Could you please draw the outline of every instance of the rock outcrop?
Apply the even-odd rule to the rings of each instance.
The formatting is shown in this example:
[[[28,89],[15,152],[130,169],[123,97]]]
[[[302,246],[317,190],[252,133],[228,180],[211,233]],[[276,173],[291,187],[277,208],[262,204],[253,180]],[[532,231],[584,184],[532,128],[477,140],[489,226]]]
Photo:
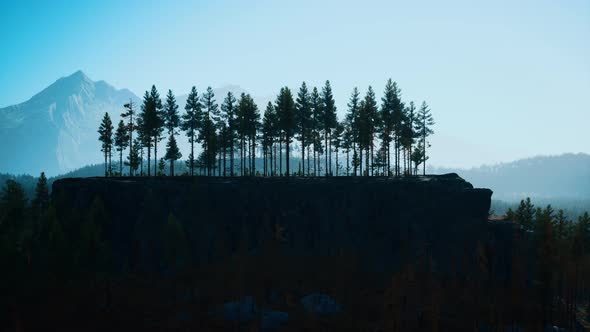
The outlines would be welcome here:
[[[477,189],[454,173],[438,176],[395,178],[333,177],[329,178],[261,178],[173,177],[74,178],[58,180],[53,185],[54,200],[82,212],[88,211],[96,197],[102,201],[110,220],[109,229],[111,244],[120,264],[134,262],[145,269],[160,269],[162,264],[152,262],[162,256],[164,243],[163,230],[169,216],[173,215],[183,226],[189,247],[191,263],[197,266],[207,265],[235,252],[245,252],[254,255],[269,241],[278,242],[286,255],[302,257],[320,256],[324,257],[350,255],[356,257],[365,271],[383,272],[399,269],[403,264],[428,256],[432,258],[433,268],[438,271],[450,270],[466,257],[473,261],[480,243],[485,243],[491,237],[487,219],[492,193],[490,189]]]

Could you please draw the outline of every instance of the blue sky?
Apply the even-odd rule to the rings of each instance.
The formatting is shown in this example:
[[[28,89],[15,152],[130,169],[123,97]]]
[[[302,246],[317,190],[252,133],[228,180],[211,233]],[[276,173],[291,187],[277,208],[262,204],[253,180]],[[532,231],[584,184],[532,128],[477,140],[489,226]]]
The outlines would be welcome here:
[[[304,79],[310,85],[322,85],[327,78],[332,82],[340,113],[344,112],[347,99],[354,85],[364,92],[369,84],[380,94],[386,80],[391,77],[401,85],[404,101],[428,101],[436,120],[431,163],[440,165],[469,167],[542,154],[590,151],[590,0],[459,1],[255,1],[21,1],[1,0],[0,5],[0,107],[21,103],[59,78],[80,69],[96,80],[103,79],[119,88],[129,88],[140,96],[153,82],[162,90],[171,89],[180,94],[187,93],[193,84],[200,89],[236,84],[258,96],[274,95],[284,84],[296,89]]]

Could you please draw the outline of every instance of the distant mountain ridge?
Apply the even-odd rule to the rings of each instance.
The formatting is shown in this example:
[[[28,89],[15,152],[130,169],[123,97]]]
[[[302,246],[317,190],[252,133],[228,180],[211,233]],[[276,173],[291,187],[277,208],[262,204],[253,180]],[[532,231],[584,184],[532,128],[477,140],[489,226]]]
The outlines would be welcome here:
[[[88,164],[101,162],[100,147],[96,132],[101,119],[105,112],[110,112],[114,122],[118,120],[123,104],[131,100],[139,102],[138,97],[127,89],[117,89],[103,81],[93,81],[80,70],[73,74],[59,79],[48,87],[28,100],[20,104],[0,109],[0,157],[0,171],[18,174],[28,173],[36,175],[43,171],[51,175],[55,175],[76,169]]]
[[[493,198],[509,201],[517,200],[528,196],[543,199],[560,198],[590,200],[590,155],[582,153],[567,153],[554,156],[540,156],[517,160],[512,162],[467,169],[462,169],[437,167],[429,169],[432,173],[437,174],[456,172],[477,187],[491,188],[494,192]]]

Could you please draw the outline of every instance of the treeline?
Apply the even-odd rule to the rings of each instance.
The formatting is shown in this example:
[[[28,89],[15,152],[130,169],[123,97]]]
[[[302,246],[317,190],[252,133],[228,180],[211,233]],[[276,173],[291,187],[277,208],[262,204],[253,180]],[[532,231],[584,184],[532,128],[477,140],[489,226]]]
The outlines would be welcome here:
[[[516,210],[509,209],[506,215],[507,219],[521,226],[521,236],[515,238],[516,243],[513,249],[513,258],[511,270],[512,297],[531,296],[537,307],[529,313],[540,317],[544,327],[548,324],[557,324],[571,330],[578,330],[577,322],[580,311],[585,312],[590,320],[590,215],[586,211],[575,220],[571,220],[562,209],[555,211],[550,204],[545,207],[536,207],[529,198],[521,201]]]
[[[309,89],[304,81],[295,96],[288,86],[281,88],[274,103],[269,102],[262,112],[249,94],[243,93],[237,98],[229,91],[219,106],[211,86],[201,95],[194,86],[188,96],[184,112],[180,112],[173,92],[169,90],[163,102],[155,85],[145,93],[139,111],[132,102],[125,104],[122,119],[115,128],[110,116],[106,113],[98,130],[105,166],[105,175],[124,175],[124,165],[128,175],[164,175],[167,162],[170,176],[175,176],[174,163],[183,157],[178,147],[177,137],[182,131],[190,144],[190,152],[186,160],[187,175],[248,176],[256,175],[267,176],[308,176],[331,175],[397,176],[418,174],[421,165],[424,174],[429,141],[434,121],[427,103],[423,101],[419,109],[413,102],[405,103],[401,100],[401,89],[390,79],[386,84],[380,106],[371,85],[363,98],[355,87],[349,99],[346,117],[338,120],[335,102],[329,80],[320,90],[316,87]],[[295,143],[301,159],[297,166],[291,164]],[[166,151],[158,156],[158,143],[167,139]],[[113,153],[119,158],[118,170],[114,170],[112,164]],[[256,169],[256,158],[262,158],[262,169]],[[195,144],[200,145],[200,154],[195,157]]]

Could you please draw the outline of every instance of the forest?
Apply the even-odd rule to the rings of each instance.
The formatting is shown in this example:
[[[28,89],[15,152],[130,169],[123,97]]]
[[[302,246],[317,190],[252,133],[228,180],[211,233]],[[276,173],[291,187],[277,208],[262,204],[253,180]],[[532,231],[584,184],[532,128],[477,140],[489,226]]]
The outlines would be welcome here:
[[[116,264],[111,213],[100,198],[95,198],[89,209],[78,210],[67,200],[50,195],[46,177],[41,174],[32,200],[28,201],[22,187],[16,181],[8,180],[0,193],[0,256],[3,266],[2,298],[0,302],[2,327],[28,326],[28,330],[42,330],[45,324],[97,330],[124,326],[152,330],[204,327],[209,330],[249,330],[263,323],[257,320],[228,318],[221,320],[210,313],[236,294],[248,292],[268,304],[278,302],[291,317],[284,330],[365,330],[369,327],[379,331],[427,330],[484,331],[539,331],[548,326],[558,326],[571,331],[584,331],[590,319],[590,216],[587,212],[574,220],[549,206],[537,207],[527,198],[502,221],[489,221],[493,227],[510,227],[509,238],[491,245],[480,241],[474,252],[466,252],[465,261],[451,274],[438,271],[426,246],[423,252],[407,256],[403,265],[395,267],[393,275],[373,275],[360,273],[350,266],[351,260],[340,257],[307,256],[304,270],[292,270],[292,261],[280,255],[286,249],[281,227],[260,238],[264,244],[256,255],[245,254],[240,245],[217,243],[214,249],[221,261],[204,266],[191,265],[187,249],[195,240],[187,229],[190,225],[171,214],[160,222],[164,226],[159,232],[163,246],[160,254],[150,254],[158,272],[142,270],[137,258],[132,258],[122,266]],[[322,289],[340,302],[344,312],[332,314],[309,314],[292,309],[291,301],[302,294],[288,290],[278,296],[268,292],[270,279],[274,287],[298,285],[299,292]],[[147,200],[143,211],[130,212],[159,219],[158,203]],[[508,277],[500,277],[503,266],[493,262],[507,250]],[[189,318],[168,320],[171,315],[188,315],[186,310],[192,313]],[[216,224],[213,219],[197,219],[189,222]],[[471,269],[466,262],[473,259],[476,263]]]
[[[335,175],[396,176],[418,174],[420,166],[425,175],[429,137],[433,132],[434,121],[429,107],[424,101],[418,109],[414,102],[404,103],[397,83],[390,79],[386,82],[380,108],[373,89],[370,85],[363,98],[355,87],[349,99],[346,116],[339,121],[330,82],[326,81],[321,90],[316,87],[310,89],[303,81],[296,95],[287,87],[281,88],[274,104],[269,102],[262,113],[250,95],[243,93],[237,98],[230,91],[219,106],[211,87],[200,95],[194,86],[189,93],[184,113],[180,114],[173,92],[169,90],[163,102],[155,85],[145,93],[139,111],[132,102],[125,104],[122,119],[116,127],[106,112],[98,131],[104,157],[105,176],[124,174],[124,167],[129,175],[164,175],[167,162],[170,176],[175,175],[174,162],[183,158],[175,137],[183,131],[192,149],[186,160],[187,175],[248,176],[304,176]],[[157,143],[167,138],[166,150],[158,160]],[[300,159],[297,165],[290,165],[295,148]],[[113,153],[118,160],[119,169],[113,169],[112,161]],[[257,151],[262,162],[262,169],[256,169]],[[195,143],[200,144],[201,153],[195,158]]]

